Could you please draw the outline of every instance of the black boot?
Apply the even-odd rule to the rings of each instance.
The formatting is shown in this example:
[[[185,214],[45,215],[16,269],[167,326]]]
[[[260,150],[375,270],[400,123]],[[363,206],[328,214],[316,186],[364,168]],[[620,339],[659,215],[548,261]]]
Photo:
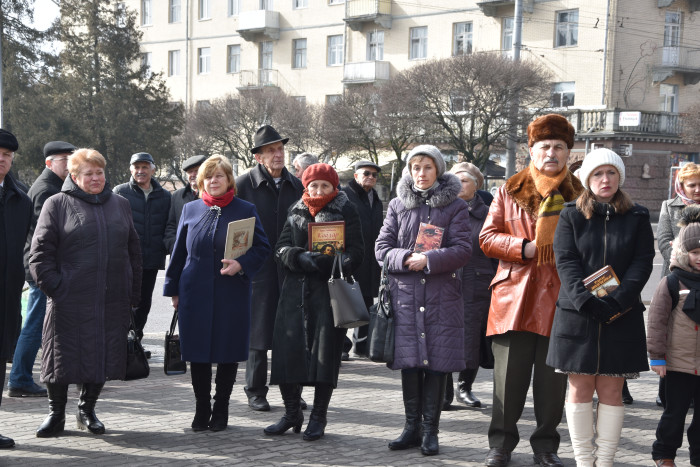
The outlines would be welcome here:
[[[329,384],[323,384],[319,383],[315,385],[315,390],[313,407],[309,418],[309,422],[302,438],[307,441],[314,441],[319,439],[324,436],[325,429],[327,422],[327,410],[333,391],[333,386]]]
[[[264,433],[268,435],[281,435],[291,428],[293,428],[294,433],[299,433],[304,420],[303,413],[301,407],[301,393],[300,386],[296,384],[280,384],[280,390],[285,408],[285,413],[278,423],[269,426],[264,429]]]
[[[103,387],[105,383],[83,383],[80,398],[80,402],[78,407],[77,420],[77,428],[83,430],[88,430],[94,434],[105,434],[105,427],[96,416],[94,408]]]
[[[67,401],[68,385],[64,385],[51,383],[46,383],[50,410],[49,414],[37,430],[35,435],[40,438],[57,436],[64,430],[65,422],[65,409]]]
[[[460,372],[457,387],[457,398],[466,405],[470,407],[481,407],[481,402],[472,392],[472,385],[477,375],[478,369],[467,369]]]
[[[238,363],[221,364],[220,362],[217,366],[216,380],[215,378],[216,389],[211,419],[209,426],[210,431],[221,431],[227,428],[229,412],[228,412],[230,396],[235,381]]]
[[[420,436],[420,426],[422,415],[422,399],[423,371],[401,371],[402,390],[406,421],[404,429],[400,436],[395,440],[389,443],[388,447],[392,450],[403,450],[419,446],[421,441]]]
[[[421,454],[428,456],[439,454],[438,434],[439,422],[445,390],[446,378],[444,373],[426,372],[423,387],[423,414],[422,433]]]
[[[630,392],[627,384],[627,380],[625,379],[622,390],[622,400],[623,404],[627,405],[631,405],[632,404],[634,400]]]
[[[198,432],[208,430],[212,412],[211,405],[211,386],[212,368],[210,363],[193,363],[190,364],[192,384],[196,400],[196,411],[191,426],[193,431]]]
[[[451,373],[447,373],[443,405],[442,410],[450,410],[451,404],[454,399],[454,395],[453,378]]]

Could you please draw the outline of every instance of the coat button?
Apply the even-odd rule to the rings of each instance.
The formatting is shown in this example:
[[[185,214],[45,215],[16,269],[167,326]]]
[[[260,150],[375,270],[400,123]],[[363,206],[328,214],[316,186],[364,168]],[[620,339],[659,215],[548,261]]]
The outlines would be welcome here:
[[[423,364],[426,365],[428,364],[428,360],[426,358],[424,361],[423,359]]]
[[[420,312],[424,312],[425,311],[425,307],[422,307],[422,305],[419,309]]]
[[[456,274],[454,273],[452,273],[452,278],[455,278],[456,276]]]
[[[420,337],[423,338],[425,338],[425,333],[421,333]]]
[[[421,284],[425,284],[425,278],[422,278],[420,281]]]

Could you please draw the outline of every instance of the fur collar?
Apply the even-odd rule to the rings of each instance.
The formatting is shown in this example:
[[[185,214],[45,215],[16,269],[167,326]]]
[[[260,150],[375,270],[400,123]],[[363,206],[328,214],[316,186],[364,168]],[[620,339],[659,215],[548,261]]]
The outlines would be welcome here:
[[[537,218],[541,202],[542,202],[542,197],[536,189],[534,181],[530,174],[530,168],[528,167],[516,174],[506,181],[506,191],[514,200],[518,206],[528,213],[532,218]],[[583,191],[583,187],[580,181],[566,168],[567,172],[566,176],[560,185],[559,190],[565,201],[571,201],[577,198]]]
[[[345,220],[342,212],[345,206],[349,201],[346,193],[340,190],[336,197],[320,210],[314,218],[307,207],[300,198],[292,207],[289,215],[291,223],[301,230],[306,230],[309,222],[327,222]]]
[[[426,200],[417,193],[413,191],[414,182],[410,175],[405,175],[400,181],[397,187],[397,193],[406,209],[413,209],[425,203],[432,208],[437,208],[446,206],[456,200],[461,189],[461,182],[456,176],[450,173],[445,173],[437,179],[439,183],[438,187],[434,189],[430,197]]]

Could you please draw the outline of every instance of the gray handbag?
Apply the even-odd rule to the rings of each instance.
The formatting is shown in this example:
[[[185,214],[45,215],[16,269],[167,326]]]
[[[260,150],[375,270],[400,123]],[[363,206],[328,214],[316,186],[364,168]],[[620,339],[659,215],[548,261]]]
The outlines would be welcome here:
[[[342,262],[342,253],[335,256],[330,279],[328,281],[328,286],[335,327],[338,328],[353,328],[362,326],[369,323],[369,314],[362,295],[359,284],[352,276],[345,276],[340,265]],[[335,277],[337,268],[340,272],[339,277]]]

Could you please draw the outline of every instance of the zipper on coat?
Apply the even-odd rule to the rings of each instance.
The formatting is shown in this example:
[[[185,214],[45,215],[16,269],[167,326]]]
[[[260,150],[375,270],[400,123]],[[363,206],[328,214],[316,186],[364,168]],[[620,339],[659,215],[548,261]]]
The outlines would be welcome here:
[[[606,257],[607,255],[607,224],[609,220],[609,216],[610,210],[608,203],[606,206],[606,215],[604,223],[604,249],[603,268],[607,263]],[[597,352],[597,368],[596,373],[599,373],[600,369],[600,362],[601,340],[601,336],[603,323],[598,323],[598,327]]]

